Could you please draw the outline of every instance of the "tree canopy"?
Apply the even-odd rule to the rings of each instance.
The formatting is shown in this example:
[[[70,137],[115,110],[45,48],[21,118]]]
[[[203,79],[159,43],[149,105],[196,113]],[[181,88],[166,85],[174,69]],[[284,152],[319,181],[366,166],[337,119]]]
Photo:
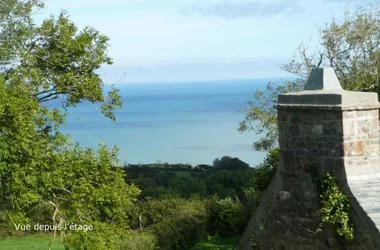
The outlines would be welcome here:
[[[8,0],[0,2],[0,75],[7,84],[17,84],[17,88],[24,89],[37,101],[41,103],[56,99],[60,101],[65,109],[70,106],[74,106],[83,101],[88,101],[100,106],[100,112],[111,119],[116,120],[113,112],[115,108],[121,107],[122,103],[117,89],[112,87],[106,96],[103,93],[104,82],[96,71],[104,64],[112,64],[112,60],[107,54],[108,43],[109,39],[91,27],[87,27],[79,31],[75,24],[70,21],[68,13],[64,11],[60,13],[58,17],[51,16],[40,25],[36,25],[33,19],[33,14],[44,7],[43,2],[38,0],[19,1],[13,0]]]
[[[43,2],[36,0],[0,0],[0,226],[8,224],[14,229],[14,224],[22,223],[43,223],[54,224],[65,223],[94,224],[98,233],[110,225],[127,228],[125,207],[134,201],[141,191],[134,186],[126,184],[124,173],[118,164],[117,148],[110,150],[104,145],[100,143],[98,150],[82,148],[78,145],[72,145],[68,135],[61,134],[58,127],[65,122],[65,108],[87,101],[100,105],[100,111],[108,118],[115,119],[113,111],[122,104],[116,89],[112,87],[108,95],[104,95],[104,83],[96,71],[103,64],[111,64],[112,60],[107,56],[108,38],[92,28],[87,27],[80,31],[70,19],[67,13],[63,12],[57,17],[52,16],[38,25],[33,20],[33,13],[43,8]],[[74,239],[79,235],[75,232],[67,232],[67,247],[72,246],[80,248]],[[56,99],[62,103],[63,111],[43,104]],[[98,237],[93,246],[87,245],[86,249],[93,249],[102,240]],[[97,237],[100,235],[81,232],[86,238]],[[111,249],[104,245],[104,249]]]
[[[281,66],[284,71],[295,75],[297,79],[293,81],[287,81],[281,84],[269,83],[267,85],[266,91],[257,91],[254,95],[254,99],[248,103],[248,108],[241,111],[245,116],[243,121],[241,121],[238,129],[240,132],[253,131],[259,134],[264,133],[263,137],[253,145],[255,150],[264,151],[277,147],[278,132],[277,125],[277,111],[273,107],[277,100],[279,94],[298,91],[302,89],[313,67],[322,67],[324,66],[333,67],[343,88],[347,90],[362,91],[370,91],[380,93],[380,5],[374,5],[368,8],[362,8],[352,14],[347,10],[342,21],[334,19],[320,30],[320,49],[316,49],[314,53],[310,53],[308,47],[302,43],[298,48],[294,57],[289,63]]]
[[[245,170],[249,168],[249,165],[246,163],[235,157],[236,158],[233,158],[229,156],[223,156],[221,159],[217,158],[213,161],[213,167],[217,170]]]

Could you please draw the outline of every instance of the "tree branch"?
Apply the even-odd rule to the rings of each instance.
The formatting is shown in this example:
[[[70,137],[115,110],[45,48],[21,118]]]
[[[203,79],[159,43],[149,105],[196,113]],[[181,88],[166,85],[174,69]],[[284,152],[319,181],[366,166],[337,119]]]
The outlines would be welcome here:
[[[318,63],[316,67],[319,68],[322,63],[323,59],[324,53],[320,53],[320,58]]]

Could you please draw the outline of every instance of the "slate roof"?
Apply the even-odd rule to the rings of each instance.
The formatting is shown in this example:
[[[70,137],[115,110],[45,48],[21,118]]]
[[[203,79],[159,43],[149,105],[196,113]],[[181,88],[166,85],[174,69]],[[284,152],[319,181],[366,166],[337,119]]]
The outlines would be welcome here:
[[[355,197],[363,209],[374,223],[379,231],[380,233],[380,174],[376,174],[376,177],[369,179],[365,180],[365,179],[362,180],[350,181],[349,186],[352,193]]]

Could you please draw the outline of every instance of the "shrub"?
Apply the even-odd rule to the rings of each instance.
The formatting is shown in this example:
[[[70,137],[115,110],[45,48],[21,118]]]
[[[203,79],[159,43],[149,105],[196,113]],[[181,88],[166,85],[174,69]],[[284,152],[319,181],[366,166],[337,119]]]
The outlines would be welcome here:
[[[353,226],[350,222],[350,218],[348,212],[350,205],[348,201],[348,197],[338,189],[335,178],[328,173],[327,176],[323,182],[322,189],[325,191],[320,195],[321,199],[322,207],[319,212],[322,216],[322,221],[330,224],[336,227],[337,234],[348,240],[354,239]]]
[[[170,218],[162,221],[154,225],[149,228],[149,232],[154,235],[157,240],[157,248],[162,250],[177,249],[186,249],[194,245],[206,232],[206,223],[204,215],[196,214],[184,214],[177,217]]]
[[[127,237],[128,238],[124,240],[119,243],[116,248],[118,250],[135,250],[133,249],[140,250],[151,250],[155,249],[157,242],[156,238],[151,234],[146,232],[143,232],[131,231]]]
[[[207,224],[209,233],[214,235],[216,234],[224,236],[234,236],[243,232],[244,228],[246,227],[247,221],[245,210],[245,208],[238,199],[232,199],[231,197],[227,197],[227,198],[219,200],[214,199],[207,201],[206,205],[207,209],[208,218],[208,222]]]
[[[69,231],[64,239],[64,245],[66,250],[87,250],[89,249],[94,250],[111,250],[115,249],[115,241],[119,235],[121,234],[117,233],[116,227],[112,227],[110,224],[102,223],[94,223],[94,231]]]
[[[137,208],[132,208],[127,212],[135,214],[129,218],[135,222],[129,222],[129,225],[134,225],[134,228],[138,228],[138,216],[141,215],[143,223],[143,234],[133,233],[128,238],[129,242],[124,242],[121,249],[151,249],[155,245],[154,249],[162,249],[166,250],[173,249],[185,249],[195,244],[206,232],[206,210],[202,200],[193,198],[189,199],[171,198],[164,198],[166,199],[141,201],[136,204]]]

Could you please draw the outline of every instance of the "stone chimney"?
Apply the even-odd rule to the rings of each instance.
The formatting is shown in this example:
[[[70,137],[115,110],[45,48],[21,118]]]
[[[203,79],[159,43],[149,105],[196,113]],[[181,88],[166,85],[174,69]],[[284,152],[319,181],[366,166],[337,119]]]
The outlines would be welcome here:
[[[315,229],[320,228],[321,218],[318,212],[320,208],[319,195],[314,184],[314,177],[324,178],[326,173],[330,173],[336,177],[339,187],[344,193],[349,195],[353,219],[355,223],[355,239],[345,243],[348,249],[380,249],[380,202],[379,121],[378,112],[379,106],[377,93],[354,92],[343,90],[332,68],[314,68],[311,73],[302,91],[279,95],[277,104],[278,114],[280,157],[278,171],[272,180],[243,235],[238,247],[240,250],[257,249],[253,246],[263,249],[338,249],[336,232],[327,226],[320,232]]]
[[[380,173],[379,154],[379,136],[378,113],[379,105],[377,93],[356,92],[343,90],[332,68],[314,68],[311,73],[306,83],[303,91],[279,95],[277,107],[278,111],[279,140],[280,148],[280,174],[291,178],[308,173],[308,165],[313,164],[321,171],[334,173],[339,180],[350,180],[370,178],[377,173]]]

